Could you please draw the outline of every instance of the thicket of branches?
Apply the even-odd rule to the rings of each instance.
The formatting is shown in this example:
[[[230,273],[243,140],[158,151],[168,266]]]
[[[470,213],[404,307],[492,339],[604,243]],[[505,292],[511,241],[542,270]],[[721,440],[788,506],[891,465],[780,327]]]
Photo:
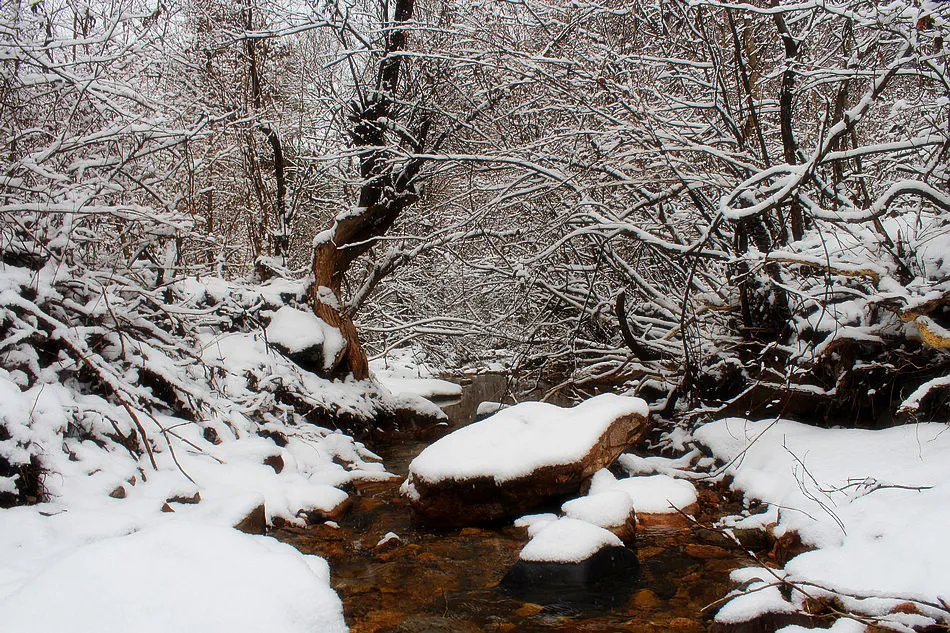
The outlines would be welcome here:
[[[414,341],[451,364],[504,358],[528,374],[584,392],[606,383],[631,382],[659,404],[696,413],[760,407],[868,422],[880,416],[933,413],[947,406],[950,284],[947,153],[950,136],[946,3],[928,1],[799,3],[513,1],[175,2],[46,0],[8,3],[2,8],[0,213],[5,266],[30,272],[4,295],[3,364],[28,384],[68,348],[73,363],[101,373],[89,382],[108,386],[117,371],[111,358],[94,368],[99,348],[123,346],[122,330],[137,332],[135,350],[168,347],[179,360],[189,354],[181,311],[175,282],[198,275],[315,280],[308,301],[345,327],[354,320],[371,354]],[[124,373],[120,395],[131,389],[130,404],[152,396]],[[130,366],[148,373],[148,354],[124,350]],[[62,340],[45,353],[36,331]]]

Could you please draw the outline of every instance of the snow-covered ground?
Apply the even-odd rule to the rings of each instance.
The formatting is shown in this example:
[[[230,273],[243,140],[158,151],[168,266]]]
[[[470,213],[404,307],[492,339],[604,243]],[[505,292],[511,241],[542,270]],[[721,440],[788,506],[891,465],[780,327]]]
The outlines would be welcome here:
[[[765,512],[725,520],[726,528],[769,528],[777,537],[794,530],[811,550],[792,558],[782,570],[751,568],[735,572],[732,579],[745,586],[716,616],[722,622],[742,621],[766,611],[790,612],[803,610],[807,599],[837,599],[840,608],[875,623],[877,617],[896,631],[947,620],[950,615],[950,550],[945,543],[950,522],[950,427],[945,424],[916,424],[876,431],[815,428],[791,421],[726,419],[703,426],[695,434],[697,440],[710,449],[732,478],[732,487],[767,504]],[[782,592],[783,582],[796,588],[790,594]],[[840,631],[852,625],[840,622]]]
[[[185,279],[166,289],[174,301],[156,314],[145,313],[138,294],[97,286],[94,279],[72,284],[68,268],[32,271],[0,263],[0,317],[8,326],[0,363],[0,495],[22,495],[24,473],[35,463],[42,469],[43,498],[34,504],[0,510],[0,630],[4,633],[105,633],[109,631],[164,631],[213,633],[346,631],[341,602],[330,587],[327,563],[266,537],[236,531],[240,522],[251,532],[279,522],[303,525],[343,506],[349,497],[341,488],[352,481],[390,477],[377,457],[348,435],[313,424],[308,415],[315,412],[317,419],[371,420],[379,413],[408,408],[440,415],[436,406],[408,393],[395,397],[373,381],[329,381],[300,368],[268,344],[278,342],[291,351],[320,342],[330,354],[339,347],[339,333],[303,310],[286,306],[302,298],[304,285],[283,280],[247,285],[215,278]],[[49,325],[35,326],[24,314],[47,314],[89,325],[68,327],[46,315]],[[59,349],[59,355],[40,355],[36,349]]]
[[[431,368],[415,358],[411,349],[392,350],[386,357],[372,360],[370,366],[374,378],[396,396],[410,395],[426,398],[455,398],[461,395],[462,387],[455,383],[435,377]]]

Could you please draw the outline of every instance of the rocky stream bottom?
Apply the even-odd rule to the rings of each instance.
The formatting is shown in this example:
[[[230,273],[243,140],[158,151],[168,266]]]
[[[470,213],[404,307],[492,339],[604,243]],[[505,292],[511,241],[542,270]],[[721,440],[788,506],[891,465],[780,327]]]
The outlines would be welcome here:
[[[401,478],[383,482],[362,482],[352,491],[353,505],[336,526],[322,524],[305,528],[285,527],[271,534],[305,553],[323,556],[331,566],[331,582],[343,601],[346,620],[352,633],[464,633],[484,631],[551,632],[649,632],[700,633],[709,629],[716,602],[730,591],[729,571],[750,564],[748,557],[716,532],[699,527],[680,515],[641,515],[635,550],[640,566],[587,592],[514,593],[501,582],[528,540],[526,530],[508,525],[439,530],[414,524],[406,501],[398,495]],[[404,429],[372,444],[390,471],[404,477],[412,458],[432,440],[431,433]],[[740,508],[724,489],[699,486],[699,501],[693,513],[699,525],[708,525]],[[484,380],[467,389],[461,402],[448,409],[453,426],[471,421],[477,401],[497,398],[498,385]],[[380,543],[390,531],[400,537]]]

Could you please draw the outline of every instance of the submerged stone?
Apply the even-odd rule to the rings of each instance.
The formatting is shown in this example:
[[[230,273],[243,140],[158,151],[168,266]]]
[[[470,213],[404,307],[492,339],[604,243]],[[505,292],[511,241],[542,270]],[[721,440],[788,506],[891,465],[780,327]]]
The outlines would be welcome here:
[[[640,573],[640,566],[635,553],[623,546],[610,546],[601,549],[587,559],[577,562],[518,561],[503,578],[500,587],[505,593],[524,601],[543,605],[562,604],[578,607],[592,606],[603,607],[626,603],[636,586]]]

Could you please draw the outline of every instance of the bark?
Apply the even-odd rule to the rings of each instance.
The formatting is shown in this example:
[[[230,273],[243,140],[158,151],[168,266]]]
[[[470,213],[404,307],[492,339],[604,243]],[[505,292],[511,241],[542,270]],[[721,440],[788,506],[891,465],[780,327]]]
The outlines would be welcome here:
[[[314,313],[328,323],[340,329],[346,343],[336,360],[333,371],[337,375],[351,374],[358,379],[368,378],[368,362],[351,315],[342,302],[342,291],[347,272],[355,260],[370,250],[378,239],[391,228],[402,212],[417,200],[414,181],[422,164],[421,160],[394,161],[388,146],[387,132],[395,115],[393,96],[397,87],[404,58],[398,54],[405,50],[408,40],[407,30],[403,28],[412,17],[414,0],[395,0],[392,26],[386,34],[384,53],[379,63],[375,90],[362,95],[349,106],[350,137],[358,152],[361,182],[356,212],[349,210],[337,216],[331,229],[323,234],[315,243],[312,269],[313,283],[308,293]],[[428,129],[427,123],[423,123],[410,143],[412,152],[420,154]]]
[[[773,21],[781,37],[785,53],[785,65],[783,73],[780,97],[780,129],[785,163],[792,165],[796,164],[799,151],[793,128],[793,109],[794,93],[797,80],[796,66],[801,51],[798,43],[792,35],[782,14],[776,12],[773,16]],[[794,240],[801,240],[804,235],[805,224],[801,201],[796,195],[792,200],[790,214],[791,233]]]

